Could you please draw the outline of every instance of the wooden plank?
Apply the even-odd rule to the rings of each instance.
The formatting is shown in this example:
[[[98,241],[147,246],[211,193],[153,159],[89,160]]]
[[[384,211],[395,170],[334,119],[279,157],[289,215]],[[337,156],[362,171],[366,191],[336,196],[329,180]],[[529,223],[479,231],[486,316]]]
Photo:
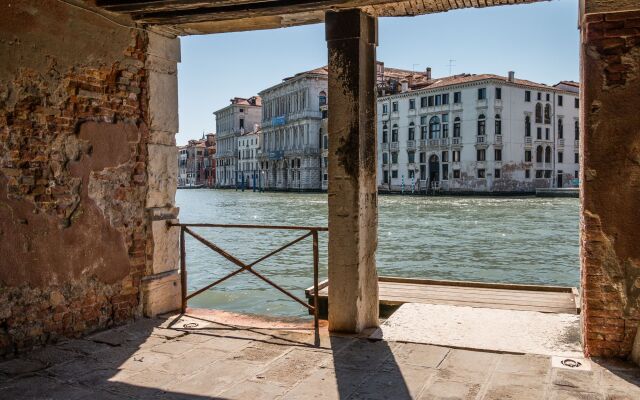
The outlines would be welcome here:
[[[435,280],[426,279],[380,276],[378,281],[383,282],[410,283],[452,286],[475,287],[504,289],[525,290],[539,291],[562,292],[566,292],[571,293],[571,288],[569,287],[538,285],[527,285],[503,283],[492,283],[468,281]]]
[[[574,296],[571,290],[564,292],[535,291],[531,290],[506,289],[498,288],[490,288],[470,286],[453,286],[443,285],[421,284],[398,283],[394,282],[379,282],[380,286],[404,288],[416,288],[427,287],[435,289],[433,290],[454,291],[470,291],[486,293],[505,293],[503,292],[512,293],[517,293],[530,295],[551,296]]]
[[[506,298],[498,299],[459,295],[461,296],[451,296],[428,293],[407,293],[389,292],[384,290],[380,290],[379,295],[380,302],[383,303],[389,299],[406,299],[405,302],[413,302],[409,299],[418,299],[429,300],[434,302],[443,301],[457,301],[465,303],[492,304],[530,305],[540,307],[560,308],[567,309],[571,308],[576,309],[572,300],[544,301],[534,301],[530,299],[520,299]],[[325,289],[320,292],[320,297],[327,297],[328,292]]]
[[[513,304],[542,306],[566,308],[575,307],[573,301],[533,301],[526,299],[519,299],[509,298],[499,299],[485,298],[470,296],[450,296],[426,293],[406,293],[406,294],[382,291],[380,291],[379,299],[384,299],[393,297],[402,298],[417,298],[437,300],[454,300],[466,302],[487,303]]]
[[[504,309],[524,310],[574,314],[579,313],[579,295],[576,288],[554,287],[547,287],[531,285],[494,284],[472,282],[454,281],[438,281],[421,279],[386,277],[381,277],[379,289],[380,304],[393,306],[411,302],[430,304],[446,304],[464,306]],[[321,283],[322,287],[319,291],[319,298],[328,298],[328,279]],[[313,292],[311,287],[305,291],[308,298],[313,299]],[[536,291],[537,287],[544,291]],[[455,285],[446,285],[451,282]]]
[[[505,301],[516,301],[528,303],[545,304],[558,304],[558,303],[575,306],[574,301],[572,297],[542,298],[521,297],[511,296],[485,296],[462,292],[455,293],[447,292],[441,292],[425,290],[419,291],[413,291],[405,290],[399,291],[386,288],[380,288],[380,294],[386,294],[396,296],[401,296],[403,295],[415,297],[428,296],[446,298],[457,298],[473,300],[474,299],[498,302]]]

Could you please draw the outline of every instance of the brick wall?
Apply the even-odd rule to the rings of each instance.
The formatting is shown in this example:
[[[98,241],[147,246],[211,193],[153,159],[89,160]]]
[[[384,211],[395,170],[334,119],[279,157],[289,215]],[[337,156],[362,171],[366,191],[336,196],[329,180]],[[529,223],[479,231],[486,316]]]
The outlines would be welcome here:
[[[5,54],[15,54],[0,61],[0,255],[0,357],[65,336],[76,336],[141,316],[141,280],[146,273],[149,224],[145,209],[149,134],[147,109],[146,32],[119,27],[83,10],[47,0],[36,5],[48,11],[33,14],[24,12],[36,3],[21,0],[1,10],[0,50]]]
[[[625,357],[630,355],[640,320],[640,198],[638,191],[640,187],[640,144],[638,106],[640,99],[640,10],[586,15],[582,25],[582,115],[583,149],[582,191],[583,205],[581,221],[581,236],[583,327],[585,350],[588,355]]]

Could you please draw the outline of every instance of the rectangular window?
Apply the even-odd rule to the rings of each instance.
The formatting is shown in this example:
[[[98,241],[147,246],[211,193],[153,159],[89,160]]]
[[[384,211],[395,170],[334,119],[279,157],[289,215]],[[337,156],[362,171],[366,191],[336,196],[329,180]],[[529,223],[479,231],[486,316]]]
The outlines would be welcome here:
[[[395,100],[392,104],[392,112],[398,112],[398,102],[396,101]]]
[[[385,102],[382,107],[382,113],[384,114],[388,114],[388,106]]]
[[[525,150],[525,162],[531,162],[532,158],[532,154],[531,150]]]
[[[537,99],[539,102],[542,98],[542,96],[541,92],[538,92],[537,95]]]
[[[544,178],[551,178],[552,171],[550,170],[545,170],[544,173]]]
[[[421,97],[420,99],[420,103],[422,108],[427,107],[427,97]]]
[[[428,96],[428,106],[430,107],[434,106],[434,96]]]
[[[558,163],[563,163],[563,152],[560,152],[559,150],[558,154],[557,159],[558,157]]]
[[[478,169],[477,172],[477,177],[480,179],[484,179],[485,177],[485,169]]]
[[[580,171],[576,170],[574,172],[574,177],[575,179],[579,179],[579,172]]]
[[[328,135],[324,135],[323,138],[323,147],[325,150],[328,149]]]
[[[579,153],[574,153],[574,163],[579,164]]]
[[[454,92],[454,104],[458,104],[462,103],[462,101],[461,92]]]
[[[408,163],[414,163],[415,161],[415,152],[411,151],[407,153],[408,155]]]
[[[529,90],[525,91],[525,102],[530,102],[531,100],[531,91],[527,91]]]
[[[455,179],[459,179],[460,177],[460,171],[459,169],[455,169],[454,171],[453,169],[453,178]]]
[[[415,99],[410,99],[409,102],[409,108],[410,110],[414,110],[415,108]]]
[[[421,152],[419,157],[420,161],[420,163],[424,164],[425,162],[426,164],[426,153],[422,152]]]
[[[486,88],[479,88],[478,91],[478,100],[485,100],[486,98]]]
[[[442,95],[442,104],[444,105],[448,105],[449,103],[449,94],[447,93]]]
[[[557,99],[558,101],[558,106],[563,106],[563,97],[562,95],[558,95]]]
[[[441,95],[435,95],[435,106],[438,106],[442,104],[442,99]]]
[[[536,178],[538,179],[543,178],[544,170],[536,170]]]
[[[449,125],[448,114],[444,114],[440,117],[442,117],[442,138],[447,138],[450,136],[448,135]]]
[[[326,181],[328,180],[328,174],[325,173],[323,176],[323,180]]]
[[[243,129],[244,127],[244,119],[242,118],[239,119],[240,129]]]
[[[455,162],[460,162],[460,150],[453,150],[452,153],[452,161]]]
[[[398,172],[397,170],[393,170],[392,173],[392,178],[398,178]]]
[[[441,155],[442,161],[444,163],[448,162],[449,160],[448,155],[449,155],[448,151],[443,151]]]
[[[550,100],[550,95],[548,92],[546,95],[546,101],[549,102]]]
[[[550,128],[545,128],[545,140],[550,140]]]
[[[528,179],[530,178],[530,171],[531,170],[527,169],[525,171],[525,178]]]
[[[579,98],[575,98],[574,102],[574,106],[575,108],[579,108]]]
[[[494,178],[498,179],[501,178],[501,169],[495,169],[494,172]]]
[[[409,179],[413,179],[415,176],[414,170],[410,170],[409,169],[408,174]]]
[[[484,149],[477,149],[477,161],[485,161],[486,159],[486,150]]]
[[[387,165],[388,163],[388,153],[383,153],[382,157],[383,159],[382,161],[383,165]]]
[[[496,88],[495,91],[495,97],[497,100],[501,100],[501,88]]]
[[[426,180],[426,165],[421,165],[420,168],[420,179],[422,180]]]
[[[392,154],[391,152],[391,156],[392,164],[397,164],[398,162],[398,154],[397,152],[393,152]]]
[[[540,140],[542,139],[542,129],[543,128],[539,127],[537,129],[537,139]]]
[[[448,164],[443,164],[442,167],[442,180],[448,180]]]
[[[384,171],[383,172],[383,183],[387,184],[389,181],[389,175],[387,170],[386,170]]]
[[[502,153],[501,149],[494,149],[494,160],[497,161],[502,161]]]

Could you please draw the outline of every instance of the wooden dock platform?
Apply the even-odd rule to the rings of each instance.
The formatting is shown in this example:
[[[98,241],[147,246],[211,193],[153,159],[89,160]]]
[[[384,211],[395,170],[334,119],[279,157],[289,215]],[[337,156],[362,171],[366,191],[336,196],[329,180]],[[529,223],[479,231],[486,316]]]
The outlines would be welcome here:
[[[405,303],[440,304],[499,309],[536,311],[550,313],[580,314],[579,294],[576,288],[569,287],[526,285],[456,281],[450,281],[388,277],[379,277],[379,298],[381,310],[396,307]],[[326,279],[319,284],[319,310],[321,315],[326,316],[328,309],[328,293],[329,283]],[[309,302],[313,304],[313,287],[306,289],[305,293]]]

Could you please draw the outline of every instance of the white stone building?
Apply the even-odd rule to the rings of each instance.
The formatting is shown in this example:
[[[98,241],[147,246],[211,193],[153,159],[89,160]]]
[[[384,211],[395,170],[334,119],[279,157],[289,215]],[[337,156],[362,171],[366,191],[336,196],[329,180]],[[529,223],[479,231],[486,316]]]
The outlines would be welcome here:
[[[453,192],[532,192],[538,187],[567,187],[577,185],[579,167],[578,118],[578,84],[574,82],[561,82],[554,87],[516,78],[511,71],[508,77],[485,74],[480,75],[462,74],[439,79],[432,79],[411,87],[405,80],[396,94],[378,97],[378,183],[381,190],[408,191],[430,189]]]
[[[261,97],[255,96],[247,99],[237,97],[230,100],[231,104],[221,109],[214,112],[216,119],[217,150],[216,155],[216,185],[219,187],[236,187],[238,183],[238,138],[247,131],[253,130],[255,126],[260,124],[261,116]]]
[[[321,186],[320,143],[322,116],[320,107],[327,103],[327,68],[323,67],[298,74],[292,77],[284,79],[283,82],[260,92],[263,102],[261,143],[258,156],[264,187],[271,190],[319,190]]]
[[[257,154],[259,146],[259,141],[260,131],[257,124],[256,124],[253,130],[240,135],[237,139],[238,165],[238,186],[250,189],[262,187],[259,165],[258,164]]]

